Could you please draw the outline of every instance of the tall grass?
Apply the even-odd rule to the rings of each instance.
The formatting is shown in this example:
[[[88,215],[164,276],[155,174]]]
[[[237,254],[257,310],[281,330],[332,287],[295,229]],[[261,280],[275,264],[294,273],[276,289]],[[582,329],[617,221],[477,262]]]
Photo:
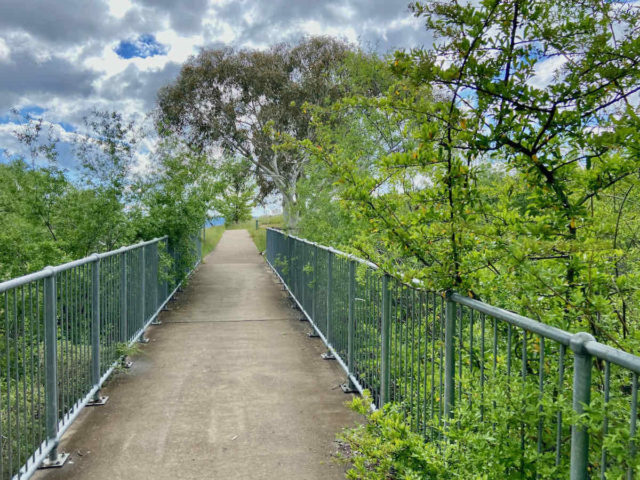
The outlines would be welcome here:
[[[226,228],[222,225],[217,226],[213,226],[206,228],[205,233],[205,240],[203,246],[203,258],[213,251],[220,239]]]

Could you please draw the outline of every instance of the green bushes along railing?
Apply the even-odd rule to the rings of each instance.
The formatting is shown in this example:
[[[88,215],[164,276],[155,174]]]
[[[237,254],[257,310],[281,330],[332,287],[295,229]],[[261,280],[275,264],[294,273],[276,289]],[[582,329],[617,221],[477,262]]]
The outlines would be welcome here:
[[[329,248],[270,229],[267,238],[266,258],[330,351],[348,375],[346,390],[370,391],[377,408],[392,402],[404,412],[404,417],[414,431],[422,433],[428,442],[452,442],[467,437],[478,438],[477,432],[493,432],[482,437],[484,454],[504,458],[504,478],[569,478],[576,480],[590,478],[640,478],[636,448],[637,396],[640,358],[597,342],[587,333],[573,334],[455,293],[440,294],[404,284],[379,270],[371,263]]]

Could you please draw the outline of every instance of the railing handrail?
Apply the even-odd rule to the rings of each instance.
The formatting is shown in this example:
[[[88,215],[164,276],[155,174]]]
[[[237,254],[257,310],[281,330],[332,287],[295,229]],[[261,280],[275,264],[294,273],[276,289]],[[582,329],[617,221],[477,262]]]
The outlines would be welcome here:
[[[57,453],[60,438],[86,405],[103,403],[100,388],[119,363],[118,344],[131,344],[144,339],[145,329],[154,322],[188,275],[195,269],[202,259],[202,243],[199,234],[185,239],[188,243],[187,264],[182,251],[170,249],[167,235],[54,266],[0,283],[0,310],[5,327],[7,365],[0,378],[0,408],[3,414],[0,429],[3,451],[0,457],[0,478],[28,479],[44,461],[50,466],[61,466],[66,457]],[[162,262],[161,243],[165,245],[172,260],[171,266]],[[18,361],[32,362],[30,368],[18,369]],[[26,396],[35,389],[39,392],[37,398]],[[34,358],[42,359],[34,364]]]
[[[0,283],[0,293],[24,285],[28,283],[46,278],[57,273],[71,269],[75,267],[90,263],[96,260],[106,258],[121,253],[143,247],[169,238],[166,236],[160,237],[130,245],[106,252],[100,253],[94,253],[86,257],[76,260],[71,261],[55,266],[48,266],[38,271],[18,277],[13,278]]]
[[[566,346],[570,346],[571,338],[584,332],[571,333],[561,329],[530,318],[486,303],[460,294],[452,291],[449,295],[450,300],[458,304],[467,306],[475,310],[524,329]],[[636,373],[640,374],[640,356],[634,355],[617,348],[612,347],[594,340],[584,342],[584,346],[589,354],[599,359],[608,361]],[[294,239],[332,253],[366,265],[378,271],[379,267],[373,263],[352,254],[289,234],[285,231],[276,228],[268,227],[267,230],[272,230]]]
[[[362,264],[366,265],[375,270],[379,270],[379,266],[369,261],[356,256],[331,247],[327,246],[298,237],[290,234],[283,230],[271,227],[267,227],[266,230],[271,230],[285,235],[306,244],[314,246],[318,248],[350,259]]]

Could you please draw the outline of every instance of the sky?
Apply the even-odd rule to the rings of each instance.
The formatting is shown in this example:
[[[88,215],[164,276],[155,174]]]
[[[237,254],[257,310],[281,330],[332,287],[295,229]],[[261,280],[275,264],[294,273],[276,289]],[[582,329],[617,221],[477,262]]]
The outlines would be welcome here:
[[[430,45],[430,38],[419,19],[415,19],[408,10],[408,0],[86,0],[1,0],[0,5],[0,153],[9,156],[21,150],[12,133],[21,121],[10,110],[43,118],[60,138],[70,140],[82,125],[82,118],[93,109],[119,111],[128,117],[141,119],[154,108],[157,90],[176,78],[182,63],[201,49],[225,46],[264,48],[277,41],[294,41],[305,35],[327,34],[337,36],[383,53],[395,49]],[[73,159],[65,159],[66,167],[72,167]]]

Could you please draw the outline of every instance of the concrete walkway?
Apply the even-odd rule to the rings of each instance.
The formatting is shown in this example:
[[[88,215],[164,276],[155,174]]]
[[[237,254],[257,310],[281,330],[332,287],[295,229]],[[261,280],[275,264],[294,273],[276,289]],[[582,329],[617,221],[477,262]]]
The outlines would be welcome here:
[[[113,480],[210,479],[298,479],[343,479],[345,468],[333,459],[335,433],[343,427],[354,423],[357,417],[343,405],[349,398],[338,387],[345,377],[336,362],[321,360],[322,342],[305,336],[310,326],[301,322],[245,230],[225,232],[218,246],[194,275],[188,287],[161,317],[162,325],[151,327],[146,334],[151,341],[135,359],[133,368],[126,373],[116,375],[104,390],[111,398],[106,406],[86,408],[64,437],[60,450],[71,453],[70,463],[61,469],[39,471],[34,478],[40,480],[67,479]]]

